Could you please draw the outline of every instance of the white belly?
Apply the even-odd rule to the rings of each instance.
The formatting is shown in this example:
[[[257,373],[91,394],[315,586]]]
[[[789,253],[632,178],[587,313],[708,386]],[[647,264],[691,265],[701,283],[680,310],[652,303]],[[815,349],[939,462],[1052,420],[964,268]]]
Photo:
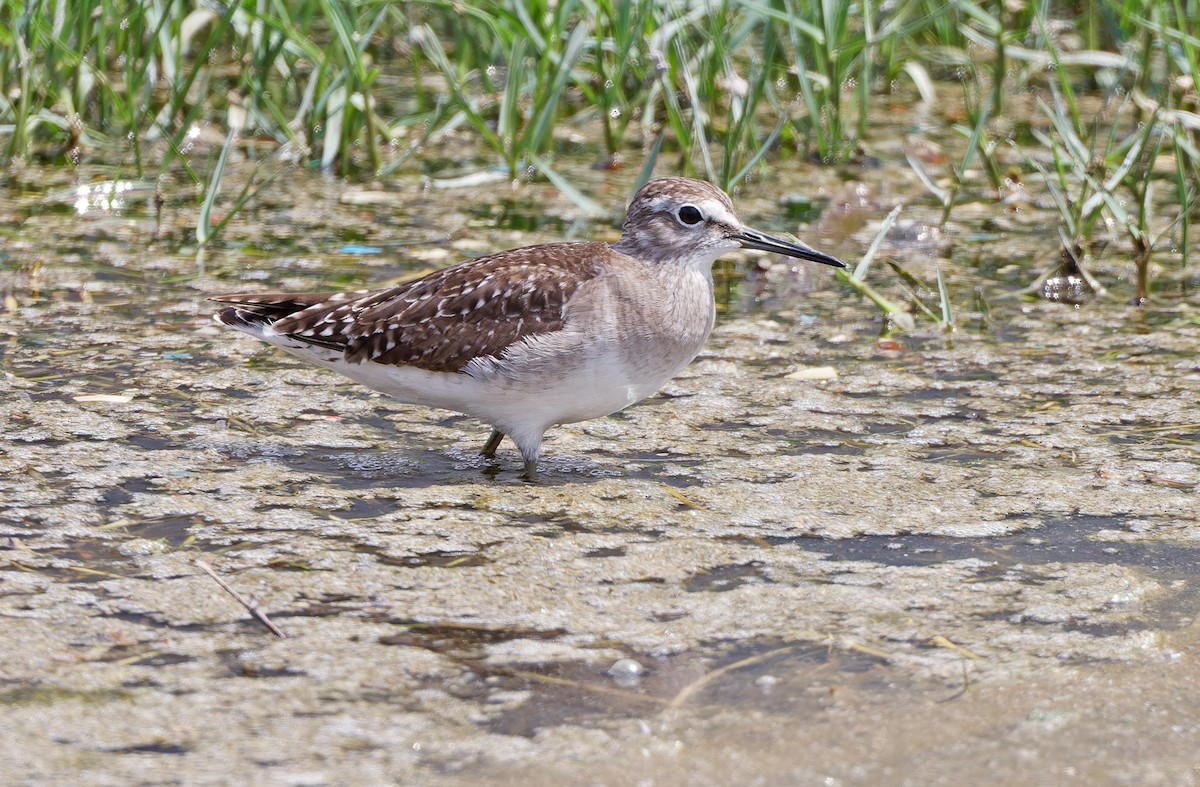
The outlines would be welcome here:
[[[611,414],[653,394],[691,358],[649,374],[630,366],[611,353],[588,354],[579,347],[561,354],[536,351],[521,354],[512,362],[493,359],[472,363],[465,372],[434,372],[415,367],[346,362],[340,354],[276,336],[267,339],[297,357],[331,370],[403,402],[456,411],[469,415],[500,428],[529,428],[582,421]]]

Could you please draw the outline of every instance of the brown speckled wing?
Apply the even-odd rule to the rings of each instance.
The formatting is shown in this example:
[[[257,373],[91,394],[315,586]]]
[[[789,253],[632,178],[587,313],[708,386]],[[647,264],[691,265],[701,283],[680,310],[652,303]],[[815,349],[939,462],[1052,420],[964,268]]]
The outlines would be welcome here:
[[[582,283],[597,276],[611,250],[604,243],[571,243],[528,247],[468,261],[386,290],[350,293],[289,295],[234,295],[215,298],[270,323],[275,331],[315,345],[343,350],[347,361],[416,366],[427,370],[444,372],[459,371],[473,358],[500,354],[510,345],[526,337],[562,329],[566,303]]]

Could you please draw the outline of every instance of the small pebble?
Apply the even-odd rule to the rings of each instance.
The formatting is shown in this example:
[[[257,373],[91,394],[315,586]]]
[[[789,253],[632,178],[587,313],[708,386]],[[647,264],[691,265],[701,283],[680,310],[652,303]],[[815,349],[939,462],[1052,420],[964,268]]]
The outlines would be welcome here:
[[[828,366],[822,366],[818,367],[805,367],[785,375],[785,379],[794,380],[829,380],[838,378],[838,372],[834,367]]]
[[[73,401],[84,403],[90,402],[105,403],[127,403],[132,401],[133,397],[128,395],[100,394],[85,394],[72,397]]]

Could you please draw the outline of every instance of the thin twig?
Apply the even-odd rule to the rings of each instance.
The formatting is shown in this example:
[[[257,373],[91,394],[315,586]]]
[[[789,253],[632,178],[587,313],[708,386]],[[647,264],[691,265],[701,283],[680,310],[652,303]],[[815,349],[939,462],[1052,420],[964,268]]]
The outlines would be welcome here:
[[[960,662],[962,670],[962,687],[950,696],[936,701],[938,703],[947,703],[958,699],[966,694],[970,687],[970,673],[968,668],[969,662],[967,659],[962,659]]]
[[[260,622],[276,636],[282,639],[287,638],[285,633],[280,630],[255,603],[246,599],[234,590],[207,564],[200,560],[196,560],[195,564],[215,580],[221,587],[250,612],[252,616]]]
[[[969,649],[955,643],[941,635],[934,635],[930,640],[930,644],[950,650],[966,658],[977,661],[980,657],[975,653]]]
[[[502,674],[527,680],[568,687],[591,693],[618,697],[627,701],[636,702],[643,702],[661,705],[667,705],[669,701],[660,697],[588,682],[577,681],[526,670],[503,668],[491,668],[486,671],[491,674]]]
[[[785,652],[797,649],[804,646],[800,643],[795,643],[767,651],[723,666],[702,676],[697,680],[684,687],[667,705],[668,710],[676,710],[683,706],[689,699],[702,689],[729,672],[739,669],[767,660]]]

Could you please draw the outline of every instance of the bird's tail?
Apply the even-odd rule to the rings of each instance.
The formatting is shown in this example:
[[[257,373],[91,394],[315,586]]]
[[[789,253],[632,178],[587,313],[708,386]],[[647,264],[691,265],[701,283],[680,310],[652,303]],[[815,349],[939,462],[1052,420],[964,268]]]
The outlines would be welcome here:
[[[276,321],[301,311],[313,305],[328,301],[330,293],[275,294],[269,293],[242,293],[217,296],[210,299],[219,303],[231,304],[213,316],[217,321],[264,339],[264,329]]]

